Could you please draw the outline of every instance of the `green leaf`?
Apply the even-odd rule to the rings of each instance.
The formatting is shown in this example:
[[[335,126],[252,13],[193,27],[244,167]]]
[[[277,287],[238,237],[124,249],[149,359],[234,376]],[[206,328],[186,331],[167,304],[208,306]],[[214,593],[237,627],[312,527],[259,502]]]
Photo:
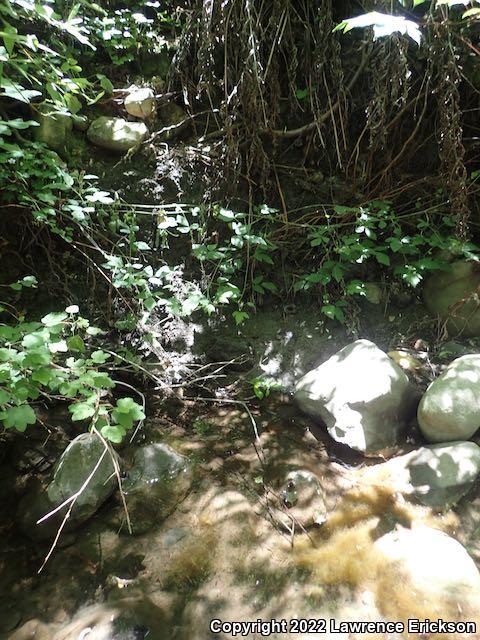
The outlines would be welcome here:
[[[376,251],[375,256],[376,258],[379,263],[388,266],[390,265],[390,259],[388,255],[383,253],[377,252]]]
[[[79,308],[78,305],[69,305],[65,310],[66,313],[71,314],[75,314],[79,312]]]
[[[42,367],[33,371],[31,377],[33,381],[38,382],[45,386],[49,384],[52,379],[55,375],[51,368],[46,367]]]
[[[67,339],[67,344],[68,350],[75,352],[79,352],[81,353],[85,350],[85,345],[83,339],[78,335],[73,335]]]
[[[108,440],[114,443],[120,443],[123,439],[126,433],[125,428],[120,425],[107,425],[102,427],[100,431],[103,437]]]
[[[464,12],[462,16],[463,19],[470,17],[476,16],[480,14],[480,8],[471,8]]]
[[[68,350],[67,342],[64,340],[58,340],[60,341],[50,342],[48,345],[50,352],[53,353],[67,352]]]
[[[69,410],[72,414],[72,421],[80,421],[85,420],[91,417],[95,414],[95,407],[91,403],[83,402],[79,402],[81,403],[76,403],[69,406]]]
[[[232,313],[232,315],[235,321],[237,326],[241,325],[245,321],[250,317],[248,313],[243,311],[237,310]]]
[[[43,317],[41,321],[44,325],[48,327],[52,327],[61,323],[68,317],[67,313],[63,312],[52,312]]]
[[[116,404],[116,410],[120,413],[129,413],[134,420],[141,420],[145,418],[145,415],[143,411],[141,406],[137,403],[130,397],[126,397],[118,400]]]
[[[110,95],[113,93],[114,87],[112,83],[105,75],[101,74],[97,74],[97,78],[99,79],[101,87],[103,88],[106,93]]]
[[[308,88],[303,88],[305,89],[297,89],[295,93],[296,96],[298,100],[303,100],[309,95],[309,91]]]
[[[104,335],[106,334],[106,332],[97,327],[93,326],[91,326],[86,329],[86,333],[91,336]]]
[[[91,378],[91,386],[98,389],[106,389],[113,388],[115,385],[114,381],[112,380],[106,372],[94,371],[88,371]]]
[[[95,351],[91,354],[90,359],[96,364],[102,364],[106,362],[111,356],[107,353],[101,350],[96,350],[98,351]]]
[[[11,407],[0,413],[0,420],[3,421],[5,428],[10,428],[14,427],[17,431],[24,432],[26,429],[27,425],[36,423],[36,416],[34,411],[31,406],[27,404],[23,404],[23,405]]]
[[[278,293],[278,289],[276,285],[273,283],[269,281],[262,281],[262,283],[261,283],[263,288],[272,292],[273,293]]]
[[[45,344],[45,336],[39,332],[29,334],[25,335],[22,341],[22,346],[27,349],[35,349],[41,347]]]
[[[25,89],[22,85],[11,81],[6,78],[0,76],[0,86],[3,90],[3,95],[12,99],[20,101],[24,103],[29,104],[33,98],[37,97],[42,95],[40,91],[34,90],[29,90]]]
[[[15,118],[17,119],[12,119],[5,122],[5,121],[0,122],[0,124],[6,124],[9,128],[22,129],[26,129],[33,126],[40,126],[39,122],[31,120],[26,121],[21,118]],[[31,278],[36,281],[35,276],[27,276],[22,280],[26,280],[27,278]]]

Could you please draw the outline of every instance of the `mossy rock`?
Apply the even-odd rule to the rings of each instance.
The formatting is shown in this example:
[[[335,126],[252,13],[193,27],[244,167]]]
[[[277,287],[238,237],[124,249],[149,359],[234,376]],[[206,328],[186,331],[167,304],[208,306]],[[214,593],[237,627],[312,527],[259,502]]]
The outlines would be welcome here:
[[[480,266],[478,262],[460,260],[452,263],[447,270],[434,275],[427,280],[424,289],[424,301],[429,312],[433,315],[439,316],[446,326],[450,334],[461,334],[469,337],[480,336]]]

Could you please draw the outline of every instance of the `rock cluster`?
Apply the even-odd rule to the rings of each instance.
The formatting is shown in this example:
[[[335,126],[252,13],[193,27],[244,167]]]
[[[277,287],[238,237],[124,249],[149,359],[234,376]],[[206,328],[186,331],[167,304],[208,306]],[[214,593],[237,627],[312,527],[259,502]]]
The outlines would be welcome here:
[[[480,474],[480,446],[469,440],[480,426],[480,354],[467,354],[455,359],[426,390],[418,405],[419,396],[399,364],[403,357],[401,352],[392,352],[392,359],[370,341],[357,340],[305,375],[297,383],[294,397],[304,412],[323,421],[333,439],[363,453],[377,452],[407,443],[401,432],[417,412],[418,425],[428,444],[363,470],[361,477],[366,486],[387,487],[401,504],[407,499],[433,509],[443,511],[452,507],[472,488]],[[423,619],[476,620],[480,603],[480,574],[473,559],[459,542],[445,533],[422,524],[407,528],[398,524],[393,528],[387,516],[378,527],[369,564],[375,577],[372,587],[384,614]],[[296,519],[305,525],[312,524],[314,513],[307,502],[302,513],[297,508]],[[295,486],[281,493],[288,498]],[[309,492],[310,499],[322,491]],[[417,367],[405,367],[414,373]]]
[[[148,136],[149,130],[145,121],[151,121],[156,113],[156,97],[154,91],[149,87],[140,87],[133,85],[127,89],[119,90],[119,94],[124,94],[123,103],[128,119],[120,117],[103,115],[95,118],[90,122],[86,116],[76,114],[72,115],[58,112],[52,107],[48,105],[42,105],[38,108],[37,119],[38,125],[35,129],[34,134],[37,141],[43,142],[62,155],[68,155],[69,149],[73,144],[72,131],[73,127],[79,131],[86,131],[87,138],[94,145],[111,151],[124,153],[138,146]],[[188,127],[188,119],[183,109],[173,102],[163,105],[161,115],[162,131],[161,140],[168,140]]]
[[[68,504],[56,515],[37,525],[37,521],[79,492],[68,520],[69,530],[88,520],[105,502],[118,486],[112,455],[117,455],[110,450],[106,453],[102,442],[94,433],[84,433],[75,438],[68,446],[60,457],[46,486],[38,483],[31,487],[19,504],[18,513],[19,524],[24,533],[33,539],[53,538],[68,508]],[[131,467],[121,485],[125,494],[134,533],[142,533],[162,522],[186,495],[192,482],[192,472],[187,460],[166,444],[151,444],[136,449]]]
[[[333,439],[363,453],[369,453],[392,448],[402,443],[402,431],[414,414],[418,398],[416,391],[403,370],[376,345],[366,340],[358,340],[342,349],[328,360],[302,377],[296,385],[295,397],[302,410],[312,416],[322,420]],[[466,494],[480,474],[480,448],[476,443],[468,441],[480,426],[480,354],[469,354],[455,359],[437,379],[430,384],[420,401],[417,412],[418,425],[426,440],[435,444],[421,447],[405,455],[390,459],[382,468],[385,478],[403,494],[431,507],[444,508],[451,506]]]

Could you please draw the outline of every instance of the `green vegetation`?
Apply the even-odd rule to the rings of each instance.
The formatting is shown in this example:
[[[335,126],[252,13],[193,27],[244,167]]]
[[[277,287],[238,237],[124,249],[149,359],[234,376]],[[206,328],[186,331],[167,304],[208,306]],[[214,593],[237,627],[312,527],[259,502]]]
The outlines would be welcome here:
[[[19,0],[7,0],[0,8],[0,174],[3,234],[9,247],[29,236],[28,246],[35,258],[43,255],[34,276],[26,264],[3,260],[0,338],[0,419],[5,428],[23,431],[38,419],[38,402],[67,402],[73,421],[98,430],[115,444],[145,418],[145,405],[118,392],[124,384],[117,373],[149,375],[133,348],[125,352],[125,336],[135,333],[138,341],[154,342],[148,323],[175,316],[228,312],[240,328],[263,302],[313,294],[325,318],[343,323],[353,299],[366,296],[370,281],[381,278],[415,289],[429,272],[443,269],[453,255],[478,260],[476,228],[470,214],[477,207],[478,172],[467,132],[475,130],[467,107],[478,92],[478,51],[470,39],[480,17],[480,3],[418,1],[386,2],[383,13],[365,3],[363,14],[354,2],[303,3],[296,13],[292,3],[235,3],[226,20],[222,9],[202,18],[202,3],[109,2],[105,3]],[[84,117],[118,110],[116,94],[136,72],[146,81],[156,72],[166,74],[174,49],[176,53],[165,84],[194,117],[209,114],[201,127],[212,140],[218,139],[216,165],[225,196],[190,204],[161,202],[146,215],[140,204],[127,203],[85,168],[85,159],[72,152],[71,131]],[[312,192],[310,203],[288,210],[281,177],[291,177],[298,162]],[[74,281],[78,299],[69,294],[39,309],[31,291],[46,294],[52,278]],[[48,118],[64,133],[53,143],[37,134]],[[271,392],[269,379],[252,380],[253,391],[260,399]],[[94,284],[89,296],[85,272]],[[305,46],[306,29],[312,40]]]

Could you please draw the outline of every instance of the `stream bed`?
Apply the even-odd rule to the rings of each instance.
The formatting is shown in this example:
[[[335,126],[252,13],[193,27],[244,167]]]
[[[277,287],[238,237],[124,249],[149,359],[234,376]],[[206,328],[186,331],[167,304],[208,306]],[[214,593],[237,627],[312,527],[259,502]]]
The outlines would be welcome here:
[[[38,574],[53,539],[37,540],[34,531],[27,535],[18,528],[18,502],[30,484],[50,467],[73,434],[61,411],[47,413],[44,426],[27,431],[28,446],[13,441],[2,452],[0,495],[2,514],[0,522],[0,638],[11,640],[196,640],[233,637],[221,623],[236,621],[286,621],[287,631],[272,626],[270,637],[326,638],[366,638],[369,634],[331,629],[329,621],[405,620],[407,602],[392,603],[374,586],[372,531],[387,532],[398,524],[409,527],[424,523],[451,534],[465,546],[477,564],[480,560],[480,499],[475,488],[452,510],[442,513],[405,503],[379,482],[366,480],[368,470],[383,463],[383,454],[366,457],[333,441],[322,425],[301,414],[288,392],[297,377],[316,363],[321,362],[349,341],[343,331],[332,334],[310,314],[288,315],[281,309],[268,312],[243,333],[250,359],[248,372],[230,372],[227,379],[219,378],[217,391],[207,403],[200,383],[168,398],[151,397],[149,417],[133,444],[121,448],[120,455],[130,461],[137,446],[163,442],[188,460],[192,470],[192,484],[166,518],[161,513],[135,533],[142,511],[136,503],[129,512],[135,535],[129,535],[118,490],[82,527],[63,533],[45,568]],[[286,477],[294,469],[314,474],[319,479],[324,496],[326,523],[304,527],[288,515],[283,491]],[[277,377],[282,389],[259,401],[245,385],[246,405],[233,401],[227,392],[263,371]],[[375,337],[385,346],[385,336],[391,333],[393,346],[412,337],[395,334],[399,324],[385,321],[376,325]],[[202,350],[213,354],[216,334],[203,336]],[[394,639],[407,636],[389,631],[370,636]],[[403,450],[411,450],[418,435],[413,429]],[[246,633],[249,638],[265,637],[260,626]],[[61,423],[63,436],[52,436]],[[310,621],[291,627],[294,620]],[[172,351],[171,363],[179,363]]]

